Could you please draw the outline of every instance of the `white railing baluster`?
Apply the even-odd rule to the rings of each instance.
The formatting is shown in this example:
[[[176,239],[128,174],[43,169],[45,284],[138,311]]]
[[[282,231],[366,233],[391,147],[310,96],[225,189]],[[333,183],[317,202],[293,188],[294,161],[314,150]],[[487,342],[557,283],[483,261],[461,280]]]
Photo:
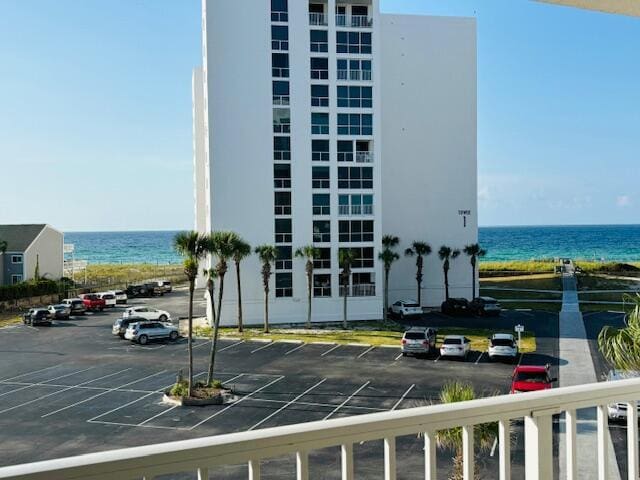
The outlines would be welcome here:
[[[627,438],[628,460],[628,480],[637,480],[640,474],[639,470],[638,429],[638,418],[637,401],[632,401],[627,403]]]
[[[353,450],[352,444],[343,444],[341,447],[341,466],[342,480],[354,480]]]
[[[474,469],[475,465],[474,458],[474,426],[466,425],[462,427],[463,455],[463,476],[464,480],[474,480]]]
[[[552,414],[532,416],[536,413],[534,411],[531,416],[524,416],[525,438],[525,480],[547,480],[553,478],[552,432]]]
[[[253,459],[248,461],[248,476],[249,480],[260,480],[261,476],[260,464],[260,460],[258,459]]]
[[[511,465],[511,455],[510,444],[511,440],[510,435],[510,419],[499,420],[498,428],[499,430],[499,476],[500,480],[510,480],[511,476],[510,463]]]
[[[197,472],[197,479],[200,480],[209,480],[209,477],[208,468],[199,468]]]
[[[598,480],[607,480],[608,472],[608,413],[606,405],[599,405],[597,408],[597,458]]]
[[[306,451],[298,451],[296,454],[296,476],[297,480],[309,480],[308,454]]]
[[[577,418],[575,409],[570,409],[565,412],[565,437],[566,459],[566,480],[578,480],[577,471],[577,456],[576,433]]]
[[[396,443],[394,437],[389,437],[384,439],[384,480],[396,480]]]
[[[435,432],[424,432],[424,446],[425,468],[425,480],[436,480],[436,475],[437,473],[436,468],[437,464],[436,451],[436,443]]]

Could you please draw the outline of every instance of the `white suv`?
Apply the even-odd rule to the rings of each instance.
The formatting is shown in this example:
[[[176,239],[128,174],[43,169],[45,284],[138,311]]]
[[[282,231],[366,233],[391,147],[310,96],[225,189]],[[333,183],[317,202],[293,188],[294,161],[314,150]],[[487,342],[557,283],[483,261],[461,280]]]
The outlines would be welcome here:
[[[470,351],[470,341],[468,338],[461,335],[446,335],[440,348],[440,353],[441,357],[457,357],[466,360]]]
[[[434,328],[426,327],[414,327],[404,332],[401,343],[402,355],[405,356],[409,354],[420,355],[427,355],[435,348],[437,332]]]
[[[175,326],[160,322],[153,322],[145,321],[130,324],[126,330],[124,336],[124,338],[143,345],[147,344],[149,341],[161,339],[168,339],[171,341],[175,341],[179,336],[179,331]]]
[[[489,339],[488,355],[490,360],[500,357],[514,359],[518,357],[518,347],[513,334],[498,333],[491,336]]]
[[[126,318],[130,316],[135,316],[144,318],[148,320],[158,320],[162,322],[170,321],[171,317],[167,311],[160,310],[152,307],[146,306],[137,306],[133,307],[127,308],[123,314],[123,318]]]
[[[423,310],[417,302],[413,300],[399,300],[392,304],[390,309],[393,314],[399,316],[402,320],[407,316],[418,315],[422,314]]]

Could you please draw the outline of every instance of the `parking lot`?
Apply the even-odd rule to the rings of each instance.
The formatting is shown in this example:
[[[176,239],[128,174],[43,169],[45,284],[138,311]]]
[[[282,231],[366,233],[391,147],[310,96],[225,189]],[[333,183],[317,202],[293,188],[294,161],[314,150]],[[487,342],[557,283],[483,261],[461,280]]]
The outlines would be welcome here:
[[[402,357],[398,348],[321,344],[268,343],[228,340],[220,341],[216,375],[241,396],[238,402],[224,406],[178,407],[162,404],[162,392],[174,383],[180,369],[186,374],[186,340],[140,346],[110,335],[111,325],[121,312],[107,311],[55,323],[52,327],[17,326],[0,330],[0,447],[2,465],[80,454],[86,452],[168,441],[427,405],[436,402],[441,385],[453,379],[471,382],[480,396],[507,392],[513,365],[490,362],[482,352],[472,352],[467,362],[444,360],[435,355],[428,358]],[[478,329],[485,323],[512,330],[517,322],[538,333],[538,351],[518,359],[525,364],[557,363],[557,316],[541,312],[507,312],[497,319],[464,319],[432,314],[411,323],[435,326],[462,326],[472,320]],[[356,472],[370,473],[366,478],[379,477],[381,442],[371,442],[357,447]],[[406,478],[419,477],[422,471],[421,439],[401,438],[399,456],[404,459]],[[318,478],[339,478],[339,451],[331,449],[312,454],[311,461],[318,469]],[[208,362],[209,342],[197,339],[194,351],[195,373],[203,378]],[[265,462],[262,475],[279,478],[295,465],[285,459]],[[147,301],[154,306],[175,312],[169,307],[185,297],[178,293]],[[480,470],[497,471],[496,458],[482,454]],[[228,467],[224,477],[242,476],[244,467]],[[443,472],[451,465],[451,452],[440,453]],[[522,439],[517,426],[514,461],[520,456]],[[522,466],[514,465],[514,476]]]

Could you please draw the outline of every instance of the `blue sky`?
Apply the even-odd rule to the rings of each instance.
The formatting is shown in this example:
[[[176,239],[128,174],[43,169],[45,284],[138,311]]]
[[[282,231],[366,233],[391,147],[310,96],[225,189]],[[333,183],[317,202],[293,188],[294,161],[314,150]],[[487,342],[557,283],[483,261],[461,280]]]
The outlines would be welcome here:
[[[193,214],[191,119],[191,67],[200,63],[200,0],[0,0],[0,167],[0,223],[48,222],[64,230],[177,229],[191,227]],[[479,219],[481,225],[543,224],[640,223],[640,134],[640,64],[636,48],[640,43],[640,20],[546,5],[525,0],[381,0],[384,12],[475,16],[478,22],[478,119]]]

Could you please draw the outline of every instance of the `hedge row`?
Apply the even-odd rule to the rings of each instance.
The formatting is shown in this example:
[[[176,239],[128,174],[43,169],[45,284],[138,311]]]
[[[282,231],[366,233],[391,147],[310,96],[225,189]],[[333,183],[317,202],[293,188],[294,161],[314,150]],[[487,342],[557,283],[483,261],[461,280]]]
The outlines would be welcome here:
[[[64,290],[65,286],[60,282],[43,279],[38,281],[33,281],[23,282],[12,285],[4,285],[0,286],[0,301],[14,300],[31,297],[45,295],[54,294]]]

